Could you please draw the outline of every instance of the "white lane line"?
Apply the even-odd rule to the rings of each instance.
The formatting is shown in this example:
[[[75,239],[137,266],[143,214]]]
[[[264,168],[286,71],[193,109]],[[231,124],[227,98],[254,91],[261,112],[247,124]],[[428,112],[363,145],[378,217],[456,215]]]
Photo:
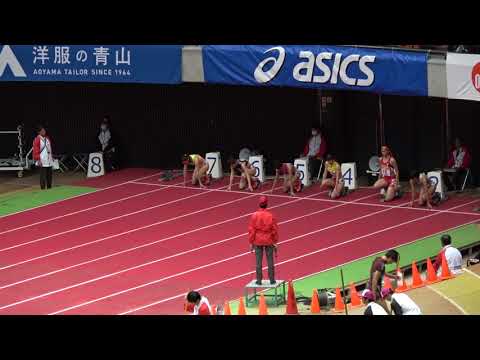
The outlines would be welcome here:
[[[364,235],[339,243],[305,254],[292,258],[288,259],[276,264],[277,266],[294,261],[312,255],[332,249],[361,239],[367,237],[386,231],[403,226],[407,224],[411,223],[438,215],[440,213],[436,213],[408,221],[392,226]],[[138,311],[185,295],[185,293],[166,299],[163,299],[128,311],[120,314],[122,315]],[[251,271],[246,273],[217,282],[197,289],[198,290],[203,290],[229,281],[249,275],[254,273],[256,271]],[[243,254],[237,255],[227,260],[222,260],[202,266],[199,268],[187,270],[185,273],[196,271],[202,268],[210,266],[242,256],[249,253],[245,253]],[[77,308],[98,301],[98,299],[94,299],[84,304],[80,304],[69,308],[60,310],[51,315],[57,314]],[[134,290],[140,288],[166,280],[167,278],[156,280],[149,283],[140,285],[132,289]],[[101,300],[115,296],[119,294],[132,291],[130,288],[117,293],[108,295],[99,299]],[[317,231],[302,235],[302,237],[314,233],[318,232],[323,230],[315,230]],[[294,238],[283,242],[288,242],[294,240]],[[476,200],[471,202],[472,203],[480,200]],[[477,221],[477,220],[470,222],[471,223]]]
[[[95,226],[134,215],[169,205],[189,199],[207,194],[209,192],[198,192],[198,193],[166,202],[158,204],[153,206],[117,216],[93,223],[70,229],[60,232],[56,233],[33,240],[0,249],[0,252],[2,252],[42,241],[59,236],[63,235]],[[3,266],[0,270],[4,270]],[[170,186],[173,187],[173,185]]]
[[[466,272],[479,279],[480,279],[480,275],[479,275],[472,271],[466,268],[462,268],[462,270]]]
[[[203,230],[242,218],[253,213],[249,212],[239,216],[208,225],[185,232],[167,237],[134,247],[100,257],[49,272],[1,286],[0,285],[0,290],[37,279],[45,277],[85,265],[119,255],[166,241]],[[218,244],[246,235],[248,233],[244,233],[212,243],[207,244],[207,245],[189,250],[189,252],[212,246]],[[322,209],[302,216],[281,222],[278,224],[283,224],[324,211],[328,210],[330,209]],[[280,207],[298,202],[301,199],[297,199],[270,207],[271,209]],[[124,235],[124,233],[123,233],[96,240],[95,242],[103,241],[117,236]],[[62,252],[72,249],[72,248],[62,250]],[[10,267],[16,266],[20,264],[13,264]],[[83,246],[89,245],[89,243],[80,245]],[[313,194],[309,196],[315,196],[319,194]],[[131,229],[129,232],[133,232]],[[78,248],[79,246],[73,248]]]
[[[478,216],[480,219],[480,213],[475,212],[459,211],[454,211],[438,209],[431,209],[420,207],[411,207],[405,206],[411,203],[409,202],[403,205],[407,209],[432,213],[433,212],[451,213],[454,214],[467,215]],[[384,208],[397,208],[397,205],[390,205],[383,203],[370,203],[356,202],[356,204],[361,205],[372,206]],[[318,198],[310,198],[307,200],[314,201],[328,202],[339,203],[350,203],[347,201],[338,199]],[[234,193],[238,193],[242,194],[245,192],[234,190],[225,190],[217,189],[213,191],[219,192]],[[273,197],[284,198],[288,198],[291,196],[279,194],[270,194],[269,196]],[[140,182],[134,182],[138,184],[150,186],[161,186],[153,183]],[[177,185],[171,185],[178,188],[183,186]],[[359,187],[362,189],[368,189],[370,188],[364,187]],[[414,201],[418,203],[418,198]],[[466,207],[466,204],[461,205]],[[373,195],[379,193],[375,192]]]
[[[114,273],[107,274],[97,278],[88,280],[81,283],[75,284],[62,289],[51,291],[45,294],[43,294],[11,304],[0,307],[0,310],[6,308],[26,302],[30,301],[47,296],[64,291],[77,287],[90,283],[114,276],[119,274],[162,261],[195,251],[199,249],[215,245],[216,244],[209,244],[203,246],[199,248],[193,249],[179,253],[174,254],[165,258],[159,259],[146,263],[141,264],[130,268],[121,270]],[[330,208],[320,210],[315,212],[316,213],[329,210],[338,207],[345,206],[345,204],[341,204]],[[217,242],[218,243],[224,242],[233,239],[239,236],[235,236],[235,237],[221,241]],[[293,221],[304,216],[302,216],[295,218],[284,222],[287,222]],[[319,194],[313,194],[310,196],[315,196]],[[365,197],[373,196],[374,195],[369,195]],[[303,237],[303,235],[295,238]],[[257,194],[251,196],[259,195]],[[240,234],[243,236],[245,234]],[[240,255],[243,256],[244,254]]]
[[[218,204],[207,208],[203,208],[199,210],[174,217],[139,227],[128,230],[120,233],[115,234],[71,247],[24,260],[19,262],[7,265],[0,267],[0,271],[37,260],[41,259],[65,252],[83,247],[117,237],[128,234],[145,229],[158,225],[179,219],[185,217],[196,214],[219,207],[227,205],[247,199],[252,197],[257,196],[262,193],[256,193],[245,197]],[[199,193],[195,195],[206,194],[204,193]],[[167,202],[162,205],[168,204]],[[174,201],[171,202],[178,201],[178,199]],[[193,197],[194,195],[190,196]]]
[[[426,286],[426,287],[433,291],[441,297],[448,301],[449,302],[465,315],[469,315],[468,314],[460,305],[450,298],[438,290],[433,287],[429,285]]]
[[[91,207],[72,212],[40,221],[26,225],[14,228],[0,232],[0,236],[1,235],[34,226],[52,221],[60,219],[92,210],[105,206],[110,205],[141,196],[147,195],[152,193],[161,191],[169,188],[169,186],[164,186],[161,188],[140,193],[112,201],[104,203]]]
[[[136,184],[136,181],[140,181],[151,177],[160,175],[163,172],[158,172],[151,175],[135,179],[130,180],[125,182],[110,186],[105,188],[97,189],[91,192],[81,194],[71,197],[46,204],[41,205],[27,209],[15,212],[0,216],[0,219],[15,215],[21,213],[27,212],[36,209],[52,205],[66,201],[78,198],[83,196],[90,195],[96,193],[114,188],[128,184],[133,183],[131,184]]]

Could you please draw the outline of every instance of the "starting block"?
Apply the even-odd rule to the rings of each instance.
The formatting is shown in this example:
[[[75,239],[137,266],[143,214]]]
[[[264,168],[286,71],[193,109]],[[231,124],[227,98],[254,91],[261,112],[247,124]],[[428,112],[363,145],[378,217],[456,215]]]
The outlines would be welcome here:
[[[265,297],[270,297],[274,299],[275,306],[286,304],[286,282],[283,280],[276,280],[276,283],[272,285],[269,280],[262,280],[262,285],[256,284],[256,280],[253,280],[245,286],[245,304],[247,308],[251,304],[257,302],[257,296],[258,298],[257,290],[261,289],[266,290],[266,289],[275,291],[274,294],[264,294]],[[250,290],[253,290],[253,296],[248,295]]]
[[[294,160],[294,166],[300,175],[299,178],[304,187],[307,187],[311,185],[309,169],[309,164],[308,157],[303,157]]]
[[[254,176],[258,178],[261,183],[265,183],[265,173],[264,160],[263,155],[253,155],[255,156],[250,156],[248,161],[255,169],[255,174]]]

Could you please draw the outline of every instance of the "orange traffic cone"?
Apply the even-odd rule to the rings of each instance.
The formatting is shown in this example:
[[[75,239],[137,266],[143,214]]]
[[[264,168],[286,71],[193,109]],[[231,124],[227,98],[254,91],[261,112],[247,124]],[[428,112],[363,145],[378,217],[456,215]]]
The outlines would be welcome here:
[[[268,315],[268,312],[265,298],[263,292],[260,296],[259,307],[259,315]]]
[[[311,304],[311,312],[312,314],[316,314],[320,313],[320,306],[319,302],[318,293],[317,289],[314,289],[313,292]]]
[[[211,308],[212,312],[211,310],[211,315],[217,315],[216,309],[216,305],[212,305]]]
[[[353,283],[353,281],[350,285],[350,304],[352,308],[363,306],[360,298]]]
[[[412,262],[412,277],[413,281],[411,287],[412,289],[417,288],[424,286],[425,286],[425,284],[421,277],[415,262]]]
[[[345,305],[341,296],[340,289],[338,288],[336,288],[335,305],[334,311],[337,312],[341,312],[345,311]]]
[[[291,315],[299,315],[295,296],[294,288],[291,280],[290,279],[288,286],[287,306],[286,310],[286,314]]]
[[[408,288],[403,272],[402,273],[398,267],[396,273],[399,274],[400,272],[402,279],[402,285],[397,287],[395,290],[395,292],[402,293],[400,292],[404,292],[408,290]]]
[[[243,299],[243,297],[241,297],[239,303],[238,311],[238,315],[247,315]]]
[[[442,270],[440,278],[441,280],[445,280],[450,279],[454,277],[451,273],[446,260],[445,254],[446,253],[442,252],[442,260],[441,267],[442,265]]]
[[[231,315],[231,310],[229,304],[229,302],[225,302],[224,309],[224,315]]]
[[[427,275],[426,284],[432,284],[440,281],[441,280],[437,277],[436,272],[434,268],[430,259],[431,258],[427,258]]]
[[[392,286],[390,278],[388,276],[384,276],[384,281],[383,288],[390,289],[392,288]]]

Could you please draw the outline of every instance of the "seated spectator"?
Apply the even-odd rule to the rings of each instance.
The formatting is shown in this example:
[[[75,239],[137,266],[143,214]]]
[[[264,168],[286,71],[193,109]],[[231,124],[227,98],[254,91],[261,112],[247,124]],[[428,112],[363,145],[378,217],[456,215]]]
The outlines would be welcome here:
[[[451,172],[446,172],[446,184],[449,191],[453,189],[458,190],[462,188],[462,183],[465,179],[466,173],[466,169],[470,168],[471,161],[471,157],[470,153],[468,149],[463,143],[461,139],[457,137],[455,140],[455,146],[451,149],[447,165],[447,168],[455,171]]]
[[[311,136],[307,142],[305,146],[303,154],[300,156],[309,157],[309,171],[312,178],[315,178],[317,175],[322,161],[326,153],[327,147],[326,141],[320,130],[318,126],[312,126],[311,132]]]
[[[463,261],[462,256],[459,250],[455,248],[451,245],[451,238],[449,234],[445,234],[441,236],[442,249],[433,264],[435,271],[440,275],[441,273],[442,253],[444,253],[449,269],[452,274],[458,274],[462,273],[462,265]]]
[[[116,154],[115,139],[112,133],[110,126],[110,120],[108,116],[105,116],[101,124],[99,132],[97,136],[97,147],[98,151],[102,152],[105,164],[105,170],[110,171],[114,170],[118,167],[116,159]]]
[[[371,290],[367,289],[365,289],[361,294],[362,302],[367,306],[364,312],[364,315],[389,315],[389,313],[385,310],[383,306],[378,304],[375,300],[374,294]]]
[[[393,288],[383,288],[381,294],[383,299],[390,302],[391,308],[395,315],[422,315],[421,311],[417,304],[405,293],[395,293]]]
[[[212,315],[211,307],[207,298],[203,296],[201,296],[199,292],[195,291],[190,291],[187,295],[186,299],[185,310],[188,312],[193,313],[193,315]]]

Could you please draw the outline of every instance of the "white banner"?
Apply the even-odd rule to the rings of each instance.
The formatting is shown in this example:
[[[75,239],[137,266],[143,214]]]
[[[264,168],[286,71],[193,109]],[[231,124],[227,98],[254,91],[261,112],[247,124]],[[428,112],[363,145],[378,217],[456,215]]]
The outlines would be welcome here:
[[[447,80],[448,98],[480,101],[480,55],[467,54],[447,53]]]

